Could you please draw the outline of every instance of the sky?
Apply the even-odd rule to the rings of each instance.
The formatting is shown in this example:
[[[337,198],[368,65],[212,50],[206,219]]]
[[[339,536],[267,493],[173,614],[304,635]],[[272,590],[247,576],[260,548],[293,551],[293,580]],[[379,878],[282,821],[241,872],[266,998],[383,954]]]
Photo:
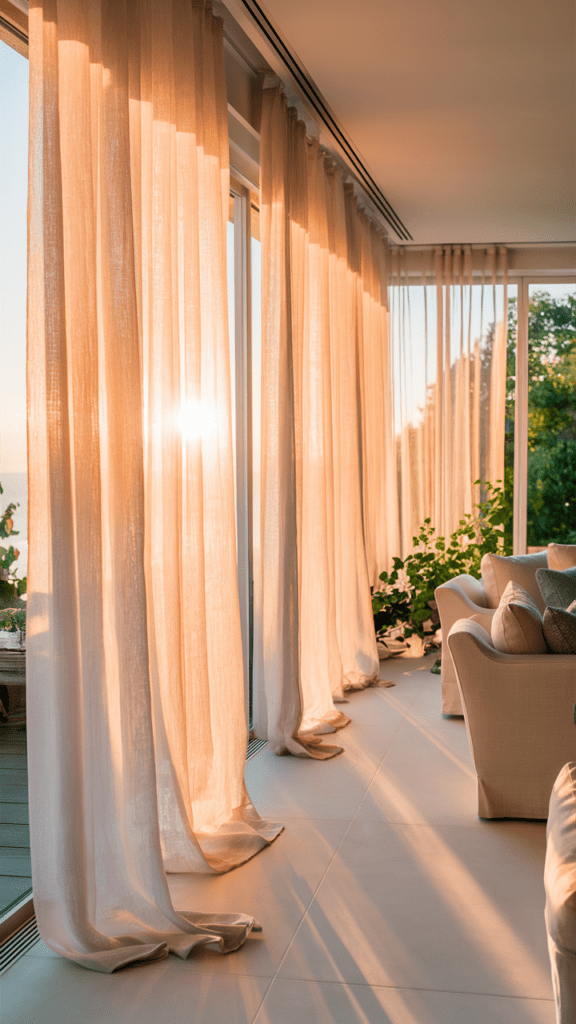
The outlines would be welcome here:
[[[26,473],[26,398],[25,381],[26,335],[27,160],[28,152],[28,61],[0,40],[0,194],[3,198],[0,207],[0,483],[3,473]]]

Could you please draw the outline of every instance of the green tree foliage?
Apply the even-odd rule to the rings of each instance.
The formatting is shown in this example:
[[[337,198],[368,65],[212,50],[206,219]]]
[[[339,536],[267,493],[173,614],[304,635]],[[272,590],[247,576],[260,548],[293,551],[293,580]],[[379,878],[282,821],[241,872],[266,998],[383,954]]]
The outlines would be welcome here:
[[[528,546],[540,546],[554,540],[561,542],[573,542],[576,535],[576,299],[573,295],[558,300],[542,289],[531,296],[529,308],[529,344],[528,517]],[[508,314],[507,404],[505,492],[510,506],[513,480],[515,357],[517,325],[517,299],[510,299]]]
[[[464,572],[479,578],[482,557],[488,552],[505,553],[503,541],[505,514],[502,487],[478,480],[483,496],[473,507],[473,511],[462,518],[456,531],[448,538],[438,536],[428,517],[417,535],[412,538],[413,550],[405,559],[394,558],[392,572],[382,572],[379,577],[383,584],[382,589],[372,594],[372,606],[376,631],[385,635],[386,629],[401,624],[404,628],[404,635],[408,637],[415,633],[423,638],[432,634],[436,627],[434,608],[435,588]]]
[[[561,438],[552,440],[552,444],[542,443],[529,453],[528,474],[528,545],[539,545],[554,540],[560,543],[576,543],[576,439]]]
[[[0,609],[12,604],[23,606],[21,595],[26,594],[27,584],[26,578],[18,578],[16,573],[14,564],[19,556],[19,552],[11,543],[7,548],[0,544]],[[18,506],[17,503],[10,503],[0,515],[0,539],[12,538],[20,532],[14,529],[13,516]],[[0,483],[0,495],[4,492]]]

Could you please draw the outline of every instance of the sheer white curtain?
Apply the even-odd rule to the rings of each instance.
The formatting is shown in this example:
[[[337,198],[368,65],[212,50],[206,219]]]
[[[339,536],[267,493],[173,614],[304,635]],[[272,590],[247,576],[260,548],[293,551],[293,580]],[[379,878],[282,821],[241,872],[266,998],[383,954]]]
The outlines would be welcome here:
[[[359,355],[363,515],[366,555],[370,585],[376,589],[380,586],[379,575],[398,553],[400,544],[398,509],[398,480],[395,429],[395,403],[394,370],[389,332],[388,289],[388,248],[385,238],[356,206],[350,189],[348,195],[351,263],[355,267]]]
[[[427,516],[439,534],[450,535],[480,496],[480,488],[473,485],[478,478],[494,484],[504,479],[504,458],[507,304],[507,253],[504,247],[474,250],[469,246],[446,246],[431,252],[412,252],[393,248],[390,253],[390,297],[395,428],[400,482],[398,512],[401,555],[412,547],[412,537]]]
[[[244,786],[246,738],[236,568],[226,289],[227,124],[221,23],[202,2],[182,0],[33,0],[30,7],[29,327],[28,342],[30,537],[27,682],[29,706],[30,804],[34,901],[41,935],[56,952],[101,971],[211,943],[225,952],[241,945],[255,922],[243,914],[179,913],[172,906],[164,870],[223,872],[247,860],[276,836],[282,826],[260,820]]]
[[[350,720],[335,707],[348,689],[366,686],[379,677],[362,523],[358,397],[358,275],[350,260],[343,178],[314,141],[306,140],[305,129],[277,86],[263,90],[261,137],[261,230],[263,261],[262,302],[262,507],[261,633],[255,637],[260,657],[256,667],[266,683],[267,735],[274,751],[319,757],[331,756],[341,748],[319,743],[318,735],[344,726]]]

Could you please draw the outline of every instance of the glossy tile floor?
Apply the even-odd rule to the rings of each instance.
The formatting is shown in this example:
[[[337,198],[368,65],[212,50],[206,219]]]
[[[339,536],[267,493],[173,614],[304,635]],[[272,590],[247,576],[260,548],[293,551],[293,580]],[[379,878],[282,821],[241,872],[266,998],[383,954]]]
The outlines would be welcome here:
[[[441,718],[439,678],[429,673],[432,658],[418,660],[398,659],[382,663],[382,675],[397,682],[394,688],[371,689],[352,695],[347,709],[353,721],[339,736],[346,752],[328,763],[276,757],[266,747],[247,763],[248,790],[261,814],[285,822],[286,829],[273,845],[240,869],[222,877],[168,876],[177,908],[249,912],[263,924],[263,934],[250,937],[242,949],[226,957],[206,951],[183,962],[172,956],[161,962],[131,967],[110,976],[89,972],[61,959],[40,942],[0,979],[0,1018],[3,1024],[360,1024],[555,1024],[543,913],[544,823],[515,821],[485,822],[476,817],[476,789],[464,721]]]

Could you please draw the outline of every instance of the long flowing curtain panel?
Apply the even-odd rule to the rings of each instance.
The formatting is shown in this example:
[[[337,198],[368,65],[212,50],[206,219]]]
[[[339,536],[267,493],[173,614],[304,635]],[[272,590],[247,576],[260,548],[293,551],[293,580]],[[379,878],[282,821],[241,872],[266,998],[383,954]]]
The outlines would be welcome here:
[[[389,301],[389,250],[385,239],[365,214],[357,210],[349,187],[349,230],[352,241],[351,260],[355,270],[358,325],[358,367],[361,440],[362,500],[364,534],[370,586],[376,589],[380,587],[379,574],[390,566],[400,547],[400,533],[395,411],[397,369],[394,364],[390,332]]]
[[[474,482],[480,479],[494,484],[504,481],[504,446],[507,334],[507,253],[505,247],[473,249],[469,246],[448,246],[422,253],[391,247],[389,254],[390,340],[392,355],[391,401],[394,407],[394,426],[398,479],[398,554],[407,554],[422,522],[429,517],[438,535],[450,535],[482,494]]]
[[[361,224],[358,210],[344,186],[342,174],[313,140],[306,139],[305,126],[288,106],[278,85],[263,89],[261,136],[261,231],[263,258],[262,303],[262,560],[256,636],[256,668],[266,687],[265,727],[273,750],[303,756],[330,757],[342,748],[321,742],[319,735],[342,727],[350,721],[335,704],[345,700],[344,691],[365,686],[378,679],[378,662],[373,625],[362,516],[360,395],[358,390],[359,340],[362,334]]]
[[[246,861],[274,838],[282,826],[260,820],[244,785],[246,738],[239,611],[237,601],[229,351],[227,329],[225,223],[228,192],[227,120],[221,23],[200,0],[32,0],[30,10],[29,326],[28,355],[30,526],[28,665],[31,841],[35,908],[42,937],[56,952],[101,971],[210,943],[225,952],[241,945],[255,922],[244,914],[177,913],[170,899],[165,870],[223,872]]]

